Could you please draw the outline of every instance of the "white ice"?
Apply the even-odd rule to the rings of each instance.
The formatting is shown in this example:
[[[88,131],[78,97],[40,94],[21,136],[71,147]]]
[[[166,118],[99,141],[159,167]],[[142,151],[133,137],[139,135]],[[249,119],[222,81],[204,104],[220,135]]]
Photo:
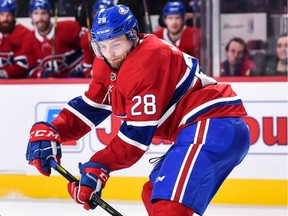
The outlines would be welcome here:
[[[106,211],[99,207],[98,206],[95,210],[85,211],[82,206],[75,203],[71,200],[45,199],[0,199],[0,216],[65,216],[63,215],[72,216],[110,216]],[[274,216],[288,216],[288,211],[287,207],[250,206],[241,206],[219,205],[210,205],[204,215],[205,216]],[[141,202],[108,201],[107,201],[110,205],[118,211],[124,216],[148,216],[143,205]]]

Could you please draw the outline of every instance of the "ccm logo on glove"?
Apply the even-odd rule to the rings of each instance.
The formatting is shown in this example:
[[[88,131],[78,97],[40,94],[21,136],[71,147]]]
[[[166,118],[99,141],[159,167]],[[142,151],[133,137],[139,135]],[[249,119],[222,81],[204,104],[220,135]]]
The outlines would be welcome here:
[[[57,133],[53,133],[55,132],[48,130],[50,131],[44,130],[37,130],[32,132],[31,132],[30,136],[30,140],[33,136],[38,137],[55,137],[53,138],[57,139],[59,138],[59,134]]]
[[[30,132],[30,136],[29,141],[32,142],[42,140],[48,140],[57,142],[61,143],[60,136],[58,132],[54,129],[52,125],[48,125],[47,123],[43,124],[44,123],[38,123],[33,126]]]

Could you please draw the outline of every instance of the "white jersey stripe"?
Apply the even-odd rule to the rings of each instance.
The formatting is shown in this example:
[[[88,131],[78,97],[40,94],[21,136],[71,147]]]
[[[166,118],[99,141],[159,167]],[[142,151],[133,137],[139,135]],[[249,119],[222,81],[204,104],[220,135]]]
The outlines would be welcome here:
[[[159,120],[158,127],[159,127],[165,122],[168,117],[169,119],[169,117],[174,111],[176,107],[176,104],[178,103],[174,104],[165,112],[165,113]]]
[[[175,109],[177,104],[180,99],[176,102],[176,103],[171,106],[159,120],[158,127],[159,127],[168,119],[170,115],[172,115]],[[184,75],[181,79],[177,84],[175,90],[185,81],[190,74],[191,72],[191,70],[188,66],[187,68]],[[188,89],[188,90],[194,86],[198,79],[196,76],[195,76],[192,81]],[[197,64],[195,72],[199,74],[199,64]],[[188,56],[190,58],[187,54],[183,53],[184,58],[186,56]],[[190,65],[192,69],[192,67],[194,65]],[[187,65],[187,62],[185,58],[186,63]],[[191,63],[189,64],[192,64],[192,60]]]
[[[179,82],[177,83],[176,88],[176,89],[186,80],[190,73],[191,69],[187,67],[187,68],[183,76]]]
[[[87,118],[75,109],[68,104],[64,107],[68,110],[82,120],[85,124],[91,128],[91,130],[95,128],[95,125]]]
[[[119,131],[117,135],[125,142],[140,149],[144,151],[147,151],[149,148],[149,146],[147,146],[136,141],[129,138]]]
[[[127,125],[138,126],[142,127],[151,126],[156,126],[158,125],[158,121],[127,121],[127,123],[126,121]]]
[[[89,105],[96,108],[104,109],[110,111],[112,111],[112,107],[109,105],[96,103],[88,98],[83,94],[82,97],[83,101]]]

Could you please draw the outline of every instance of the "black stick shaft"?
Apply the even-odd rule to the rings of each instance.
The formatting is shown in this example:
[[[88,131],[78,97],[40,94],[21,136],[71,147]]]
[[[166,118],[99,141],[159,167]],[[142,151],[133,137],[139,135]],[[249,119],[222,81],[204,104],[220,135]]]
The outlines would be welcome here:
[[[55,28],[54,33],[52,40],[52,46],[51,53],[52,57],[51,64],[52,62],[51,69],[52,67],[52,72],[55,72],[55,68],[56,70],[58,69],[54,67],[57,66],[54,64],[56,64],[55,60],[56,50],[56,33],[58,22],[58,4],[57,0],[55,0],[54,3],[54,30]]]
[[[79,182],[79,180],[70,173],[63,167],[56,162],[53,158],[51,158],[47,161],[49,161],[49,165],[70,182]],[[96,204],[98,205],[113,216],[124,216],[121,214],[106,202],[98,196],[95,194],[94,193],[90,201],[94,204]]]
[[[89,6],[88,0],[87,0],[83,2],[85,8],[86,18],[86,23],[88,31],[88,41],[91,42],[91,37],[90,33],[91,29],[91,23],[90,19]]]
[[[152,33],[153,31],[152,24],[149,11],[148,8],[148,6],[146,0],[142,0],[144,8],[145,14],[145,18],[146,28],[149,28],[145,30],[149,32],[146,33]]]

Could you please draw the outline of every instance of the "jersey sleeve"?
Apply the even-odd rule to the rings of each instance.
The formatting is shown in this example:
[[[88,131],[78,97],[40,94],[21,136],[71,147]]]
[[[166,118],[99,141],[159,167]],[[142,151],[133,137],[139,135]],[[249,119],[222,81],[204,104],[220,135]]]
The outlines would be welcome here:
[[[72,140],[77,140],[79,139],[94,128],[99,124],[111,114],[111,108],[110,106],[97,103],[88,98],[84,95],[75,98],[69,101],[65,108],[63,109],[52,123],[58,130],[61,137],[61,141],[64,142]]]
[[[93,129],[111,114],[112,110],[111,105],[103,103],[103,99],[107,90],[105,83],[107,83],[107,81],[96,73],[94,75],[90,82],[88,90],[84,92],[84,94],[73,99],[69,101],[65,107],[59,114],[52,123],[58,130],[61,137],[61,141],[63,142],[71,140],[77,140]],[[103,82],[99,81],[103,80]]]

